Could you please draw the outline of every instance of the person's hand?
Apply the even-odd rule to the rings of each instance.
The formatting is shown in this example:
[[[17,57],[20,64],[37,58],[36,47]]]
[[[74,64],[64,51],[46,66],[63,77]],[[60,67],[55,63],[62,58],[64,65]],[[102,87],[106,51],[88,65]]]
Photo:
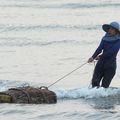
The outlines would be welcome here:
[[[101,56],[102,55],[98,55],[95,59],[95,60],[99,60]]]
[[[90,63],[94,61],[93,57],[92,57],[88,59],[88,63]]]
[[[95,60],[99,60],[100,59],[100,55],[98,55],[95,59]]]

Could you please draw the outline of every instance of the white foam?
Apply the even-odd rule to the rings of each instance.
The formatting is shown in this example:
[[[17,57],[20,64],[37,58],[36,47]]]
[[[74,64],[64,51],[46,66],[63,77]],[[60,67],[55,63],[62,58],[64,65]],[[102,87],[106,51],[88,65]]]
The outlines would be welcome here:
[[[29,86],[29,83],[25,82],[16,81],[4,80],[0,80],[0,91],[4,91],[10,88],[20,87]]]
[[[58,98],[61,99],[66,98],[70,99],[85,98],[95,98],[104,97],[113,96],[120,95],[119,92],[120,94],[120,88],[106,88],[108,89],[102,88],[102,87],[98,89],[99,88],[93,88],[91,89],[87,87],[82,87],[84,88],[72,89],[67,90],[63,89],[57,90],[55,92]]]

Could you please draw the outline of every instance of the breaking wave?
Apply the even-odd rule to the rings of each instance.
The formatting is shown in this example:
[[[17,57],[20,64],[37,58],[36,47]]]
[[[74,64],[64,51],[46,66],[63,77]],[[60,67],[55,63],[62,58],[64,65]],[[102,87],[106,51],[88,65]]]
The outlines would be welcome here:
[[[98,89],[99,88],[91,88],[93,89],[86,87],[81,88],[76,89],[64,90],[66,89],[56,90],[55,94],[56,93],[58,98],[61,99],[73,99],[86,98],[84,99],[93,98],[108,97],[119,97],[120,95],[120,88],[113,88],[115,87],[107,88],[108,89],[102,88],[102,87]]]
[[[86,87],[80,87],[82,88],[70,89],[61,89],[51,90],[54,91],[56,94],[58,99],[78,99],[82,98],[87,99],[102,98],[110,97],[111,98],[120,98],[120,88],[115,87],[111,87],[106,89],[102,87],[100,88],[91,88],[93,89]],[[10,88],[21,87],[30,86],[37,87],[39,86],[32,84],[34,83],[29,83],[22,81],[23,82],[19,81],[4,80],[0,80],[0,91],[4,91]]]
[[[4,91],[10,88],[19,87],[25,86],[29,86],[30,84],[26,82],[16,81],[4,80],[0,80],[0,91]]]

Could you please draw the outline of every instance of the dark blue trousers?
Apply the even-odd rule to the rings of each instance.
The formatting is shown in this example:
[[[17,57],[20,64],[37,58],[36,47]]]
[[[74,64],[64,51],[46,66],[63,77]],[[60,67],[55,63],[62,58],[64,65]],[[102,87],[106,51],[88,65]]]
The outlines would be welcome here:
[[[111,66],[103,67],[106,65],[98,63],[97,63],[95,68],[94,71],[93,77],[92,80],[92,87],[101,87],[99,86],[106,88],[108,88],[116,72],[116,67]],[[100,84],[101,81],[101,86]]]

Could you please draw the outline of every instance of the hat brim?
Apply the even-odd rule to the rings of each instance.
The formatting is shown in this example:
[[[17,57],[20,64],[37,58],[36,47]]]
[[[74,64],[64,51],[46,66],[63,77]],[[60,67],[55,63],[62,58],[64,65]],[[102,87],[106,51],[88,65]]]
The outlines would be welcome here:
[[[108,32],[111,26],[108,24],[104,24],[102,27],[102,29],[106,32]]]
[[[108,32],[111,27],[117,30],[120,35],[120,31],[119,31],[115,28],[108,24],[104,24],[102,27],[102,29],[106,32]]]

